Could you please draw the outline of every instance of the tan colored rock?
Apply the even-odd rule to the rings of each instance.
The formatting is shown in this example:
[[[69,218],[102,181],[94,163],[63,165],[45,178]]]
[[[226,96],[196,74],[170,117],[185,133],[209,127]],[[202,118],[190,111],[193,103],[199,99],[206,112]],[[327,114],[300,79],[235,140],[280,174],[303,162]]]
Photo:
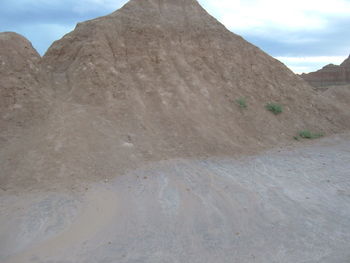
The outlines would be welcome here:
[[[325,117],[331,122],[336,125],[342,123],[343,123],[343,126],[350,128],[350,85],[336,85],[332,86],[328,86],[317,89],[319,94],[319,109],[323,112]]]
[[[39,70],[40,55],[35,50],[27,39],[15,33],[10,32],[0,33],[0,129],[0,146],[3,146],[5,142],[9,140],[36,121],[43,106],[43,100],[39,92],[39,85],[37,77]]]

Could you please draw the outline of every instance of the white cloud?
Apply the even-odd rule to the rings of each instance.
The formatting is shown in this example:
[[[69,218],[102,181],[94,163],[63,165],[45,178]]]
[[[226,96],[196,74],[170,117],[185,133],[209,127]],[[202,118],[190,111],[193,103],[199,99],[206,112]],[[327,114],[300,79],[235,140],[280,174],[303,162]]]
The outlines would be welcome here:
[[[291,1],[271,0],[198,0],[203,6],[207,10],[228,28],[228,29],[249,39],[256,45],[270,53],[284,63],[296,73],[308,72],[317,70],[330,63],[339,64],[347,57],[331,56],[318,56],[321,55],[338,55],[344,53],[344,48],[349,41],[345,34],[345,29],[333,28],[337,20],[341,26],[342,21],[348,21],[350,12],[350,0],[295,0]],[[301,53],[308,57],[300,57]],[[345,24],[343,28],[348,28]],[[328,39],[331,35],[332,39]]]
[[[290,65],[292,66],[286,65],[296,74],[308,73],[310,72],[318,70],[319,68],[312,70],[313,66],[312,68],[307,66],[296,66]]]
[[[333,64],[338,65],[342,63],[347,57],[341,56],[321,56],[299,57],[291,57],[277,56],[279,57],[274,57],[279,60],[285,64],[294,72],[299,74],[301,73],[305,73],[318,70],[319,69],[328,64]]]
[[[339,64],[343,62],[346,58],[347,57],[341,56],[321,56],[301,57],[290,57],[278,56],[280,57],[276,57],[276,59],[290,63],[325,63],[329,64],[331,63],[335,64]]]
[[[272,29],[295,30],[305,29],[310,30],[321,29],[327,26],[329,19],[334,16],[348,16],[350,13],[350,2],[345,0],[296,0],[292,1],[270,0],[199,0],[207,10],[209,10],[223,23],[230,29],[239,32],[248,29],[257,33],[265,33]]]

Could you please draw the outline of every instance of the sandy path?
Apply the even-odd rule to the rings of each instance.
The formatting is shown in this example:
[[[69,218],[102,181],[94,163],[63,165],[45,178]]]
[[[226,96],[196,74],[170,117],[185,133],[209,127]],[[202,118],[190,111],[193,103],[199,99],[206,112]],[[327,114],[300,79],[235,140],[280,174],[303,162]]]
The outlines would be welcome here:
[[[97,232],[110,224],[112,219],[116,212],[117,200],[114,193],[106,188],[96,187],[83,195],[85,196],[83,205],[79,209],[79,213],[69,225],[61,232],[59,232],[53,237],[38,243],[33,246],[29,246],[29,249],[23,251],[6,260],[7,263],[26,262],[30,259],[32,259],[34,263],[37,259],[36,255],[40,255],[40,261],[47,262],[45,258],[61,255],[73,248],[78,244],[82,244],[86,241],[92,239]],[[56,214],[51,215],[59,217],[62,215]]]
[[[278,263],[291,262],[345,263],[350,261],[350,141],[346,139],[335,138],[323,140],[316,144],[289,150],[276,151],[239,160],[180,160],[158,163],[135,171],[114,181],[90,187],[90,189],[77,205],[67,202],[59,203],[63,207],[71,207],[74,212],[71,217],[53,209],[48,216],[53,218],[62,217],[64,227],[59,229],[44,240],[28,242],[22,250],[18,251],[2,239],[0,250],[1,262],[11,263],[32,262],[69,263],[156,262],[240,262]],[[9,225],[4,221],[16,217],[16,213],[1,209],[0,218],[2,225]],[[20,230],[15,228],[15,222],[12,230],[20,234],[31,231],[30,227]],[[13,202],[18,204],[26,195]],[[0,227],[0,237],[5,230]],[[42,229],[49,228],[44,223]]]

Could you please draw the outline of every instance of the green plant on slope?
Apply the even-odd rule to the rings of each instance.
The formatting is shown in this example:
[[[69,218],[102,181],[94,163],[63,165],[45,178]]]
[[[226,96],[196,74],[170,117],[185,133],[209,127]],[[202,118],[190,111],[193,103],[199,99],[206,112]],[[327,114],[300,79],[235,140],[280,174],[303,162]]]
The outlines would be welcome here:
[[[304,131],[300,131],[299,134],[300,137],[306,139],[316,139],[324,136],[324,134],[322,133],[314,133],[308,130],[302,130]]]
[[[280,104],[274,103],[270,103],[266,104],[265,108],[270,111],[276,115],[281,113],[283,112],[283,108]]]
[[[246,99],[244,98],[240,98],[236,100],[236,102],[239,106],[241,108],[247,108],[247,106]]]

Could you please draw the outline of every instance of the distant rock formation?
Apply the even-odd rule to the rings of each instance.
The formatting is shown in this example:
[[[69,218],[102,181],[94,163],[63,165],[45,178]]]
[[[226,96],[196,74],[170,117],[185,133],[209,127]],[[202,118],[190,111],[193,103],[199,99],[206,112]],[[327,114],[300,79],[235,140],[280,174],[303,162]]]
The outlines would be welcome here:
[[[252,152],[287,143],[299,130],[308,129],[331,134],[348,128],[350,124],[343,121],[341,113],[329,120],[329,107],[327,98],[320,98],[312,88],[281,63],[227,29],[203,9],[196,0],[132,0],[123,7],[110,15],[78,24],[75,30],[54,43],[42,59],[22,37],[9,38],[8,33],[2,36],[1,60],[1,97],[4,101],[0,107],[1,131],[7,130],[3,145],[0,149],[0,183],[7,188],[42,184],[46,182],[55,185],[74,182],[82,178],[96,180],[110,178],[148,162],[176,158],[195,158],[211,156],[230,156]],[[284,112],[276,117],[264,108],[268,102],[280,103],[284,108]],[[241,109],[235,101],[240,98],[246,98],[247,109]],[[16,125],[20,125],[23,135],[9,136]]]
[[[301,75],[302,78],[311,84],[311,85],[316,87],[323,86],[339,85],[350,84],[350,55],[342,64],[338,66],[339,65],[330,64],[315,72],[313,72],[306,74],[305,73]]]

